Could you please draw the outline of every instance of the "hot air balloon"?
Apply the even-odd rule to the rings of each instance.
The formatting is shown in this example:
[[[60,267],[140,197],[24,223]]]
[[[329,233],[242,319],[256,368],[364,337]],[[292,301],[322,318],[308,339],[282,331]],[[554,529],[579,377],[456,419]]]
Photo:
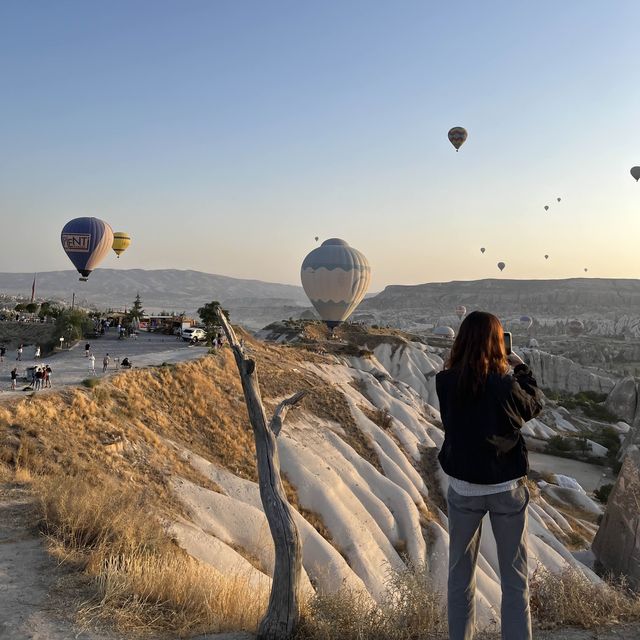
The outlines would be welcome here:
[[[481,253],[483,253],[484,254],[486,250],[485,247],[481,247],[480,249]]]
[[[325,241],[305,257],[301,269],[301,280],[305,292],[327,326],[332,329],[348,318],[362,300],[370,284],[371,270],[366,257],[359,251],[351,247],[344,240],[333,238]]]
[[[449,130],[448,134],[448,138],[451,143],[455,148],[457,152],[462,145],[466,140],[468,135],[466,129],[462,127],[454,127]]]
[[[444,326],[439,326],[433,329],[433,334],[437,336],[444,337],[452,339],[455,338],[455,332],[452,327]]]
[[[548,211],[549,210],[549,206],[547,205],[544,206],[545,211]]]
[[[584,268],[584,272],[588,272],[588,268]]]
[[[128,233],[122,232],[114,232],[114,238],[112,247],[118,258],[129,247],[131,243],[131,239]]]
[[[81,275],[80,281],[86,281],[89,275],[98,265],[102,261],[113,245],[114,234],[110,226],[102,220],[92,217],[81,217],[69,221],[61,231],[61,241],[63,248],[71,261]]]
[[[574,319],[569,322],[567,327],[570,334],[574,336],[578,336],[582,333],[584,329],[584,325],[582,321]]]
[[[533,323],[533,319],[530,316],[524,315],[520,317],[519,321],[522,326],[527,330],[531,327]]]
[[[545,254],[544,257],[547,261],[549,257],[549,255],[547,254]]]
[[[640,181],[640,166],[635,166],[631,168],[630,172],[632,176],[636,181]]]
[[[466,307],[462,305],[458,305],[455,310],[456,316],[460,319],[466,315],[467,311]]]
[[[559,197],[555,198],[557,199],[557,202],[561,202],[561,198]]]
[[[504,262],[499,262],[498,264],[497,262],[497,266],[501,272],[502,271],[503,271],[506,265]]]
[[[316,243],[318,241],[319,239],[319,238],[317,235],[315,238]]]

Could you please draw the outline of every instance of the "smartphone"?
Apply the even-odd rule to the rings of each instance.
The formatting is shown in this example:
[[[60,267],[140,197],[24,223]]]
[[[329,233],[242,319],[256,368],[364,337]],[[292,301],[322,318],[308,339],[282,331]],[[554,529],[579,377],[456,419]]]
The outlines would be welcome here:
[[[504,341],[506,354],[509,355],[512,353],[512,336],[511,332],[504,332]]]

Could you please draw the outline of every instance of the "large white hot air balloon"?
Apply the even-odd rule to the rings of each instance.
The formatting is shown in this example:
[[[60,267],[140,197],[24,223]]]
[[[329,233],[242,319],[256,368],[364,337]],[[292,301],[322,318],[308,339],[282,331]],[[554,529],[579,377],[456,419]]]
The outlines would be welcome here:
[[[301,281],[305,292],[327,326],[332,329],[349,317],[364,297],[369,287],[371,276],[371,269],[367,259],[360,251],[351,247],[344,240],[333,238],[327,240],[307,255],[302,264],[301,271]]]

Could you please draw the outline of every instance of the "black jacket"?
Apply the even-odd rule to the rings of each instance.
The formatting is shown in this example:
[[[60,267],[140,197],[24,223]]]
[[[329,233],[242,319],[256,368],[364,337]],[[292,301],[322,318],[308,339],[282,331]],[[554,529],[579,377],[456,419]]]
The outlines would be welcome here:
[[[524,423],[538,415],[543,407],[542,396],[528,366],[521,364],[516,367],[513,375],[490,374],[483,391],[477,399],[467,403],[459,400],[457,392],[458,373],[454,368],[440,372],[436,375],[436,388],[440,403],[440,410],[445,433],[444,443],[438,457],[443,470],[449,475],[468,482],[480,484],[496,484],[527,475],[529,469],[526,445],[520,431]]]

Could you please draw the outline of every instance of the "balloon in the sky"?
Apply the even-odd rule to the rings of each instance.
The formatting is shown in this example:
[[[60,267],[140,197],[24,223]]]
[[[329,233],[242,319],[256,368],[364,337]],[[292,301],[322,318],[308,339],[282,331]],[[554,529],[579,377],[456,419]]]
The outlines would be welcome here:
[[[504,262],[499,262],[498,264],[497,262],[497,266],[501,272],[502,271],[503,271],[506,265]]]
[[[327,240],[307,255],[302,264],[301,271],[301,280],[305,292],[323,320],[331,329],[347,319],[362,300],[370,284],[371,272],[370,266],[365,256],[359,251],[351,247],[344,240],[333,238]]]
[[[114,237],[111,227],[102,220],[92,217],[81,217],[69,221],[61,231],[61,243],[67,255],[82,277],[79,280],[86,281],[89,275],[98,265],[112,248]]]
[[[452,327],[444,326],[439,326],[433,329],[433,334],[437,336],[444,337],[452,339],[455,337],[455,332]]]
[[[571,335],[576,336],[580,335],[584,329],[584,325],[582,321],[575,319],[568,322],[568,330]]]
[[[559,197],[555,198],[557,199],[557,202],[561,202],[561,198]]]
[[[530,316],[524,315],[519,318],[520,323],[525,329],[529,329],[532,325],[533,324],[533,320]]]
[[[545,254],[544,257],[547,261],[549,257],[549,255],[547,254]]]
[[[631,168],[630,172],[632,176],[636,181],[640,181],[640,166],[635,166]]]
[[[460,319],[466,315],[467,311],[466,307],[462,305],[458,305],[455,310],[457,317],[460,318]]]
[[[112,247],[118,258],[131,244],[131,239],[130,235],[124,232],[114,232],[114,238],[113,242]]]
[[[584,272],[588,272],[588,268],[584,268]]]
[[[315,238],[316,243],[318,241],[319,239],[319,238],[317,235]]]
[[[458,152],[459,149],[466,140],[468,135],[466,129],[462,127],[454,127],[449,130],[448,135],[449,140]]]
[[[481,253],[483,253],[484,254],[486,250],[485,247],[481,247],[480,249]]]
[[[545,211],[548,211],[549,210],[549,206],[547,205],[544,206]]]

